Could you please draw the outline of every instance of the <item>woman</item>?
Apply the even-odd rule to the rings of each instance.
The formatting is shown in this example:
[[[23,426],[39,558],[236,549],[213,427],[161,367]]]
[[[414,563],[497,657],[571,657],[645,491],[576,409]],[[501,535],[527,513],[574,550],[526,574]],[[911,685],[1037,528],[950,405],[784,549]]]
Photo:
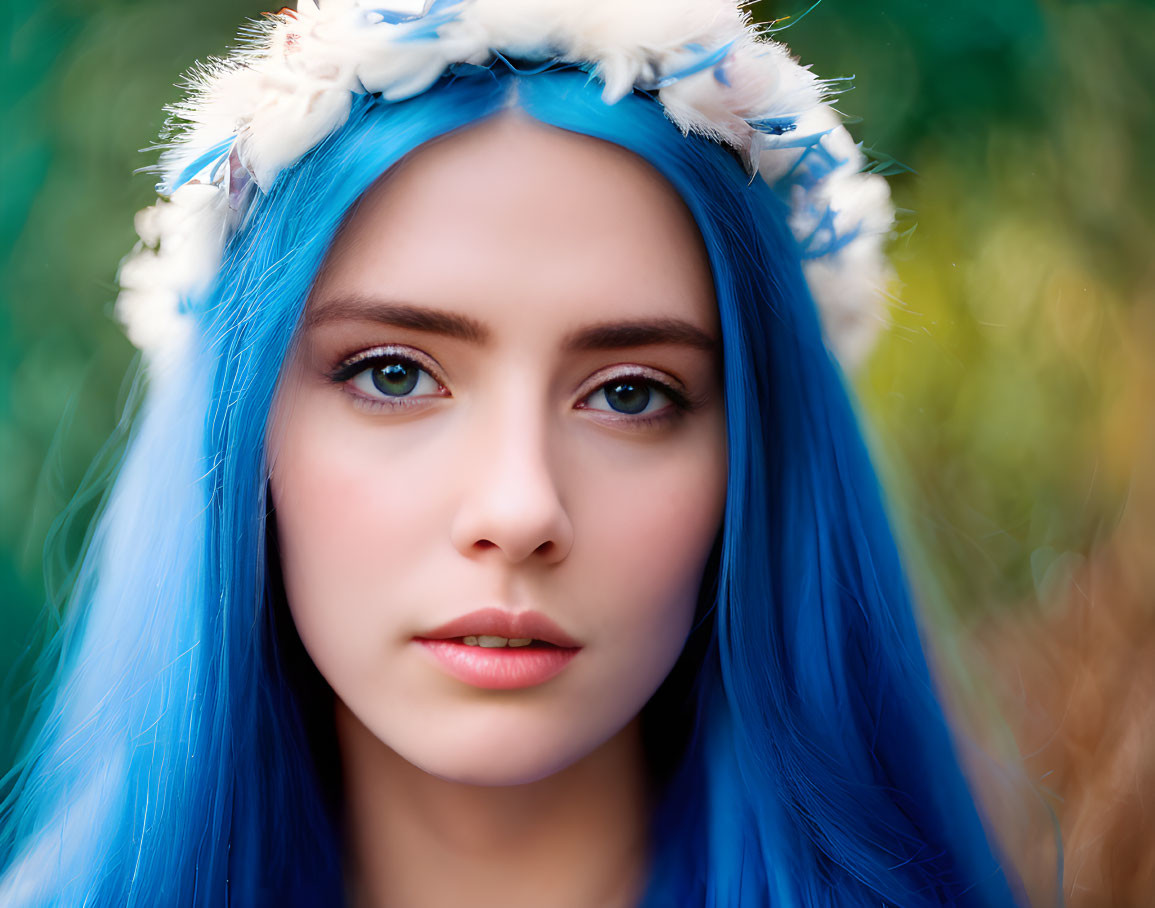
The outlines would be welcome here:
[[[849,364],[865,349],[885,268],[878,249],[891,217],[885,191],[821,97],[825,87],[724,3],[439,2],[409,14],[348,1],[273,15],[255,46],[199,74],[199,91],[175,112],[189,124],[162,157],[164,198],[137,219],[143,243],[122,268],[119,312],[146,355],[150,396],[77,583],[74,640],[9,810],[4,904],[599,905],[1009,905],[1011,888],[988,844],[932,688],[879,493],[830,344]]]

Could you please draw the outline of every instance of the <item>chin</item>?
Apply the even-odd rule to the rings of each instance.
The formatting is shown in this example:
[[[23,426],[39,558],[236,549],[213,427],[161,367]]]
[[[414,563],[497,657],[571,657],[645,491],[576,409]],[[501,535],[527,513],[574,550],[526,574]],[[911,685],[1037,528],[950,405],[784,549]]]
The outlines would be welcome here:
[[[588,751],[558,753],[556,748],[527,748],[523,742],[516,747],[494,741],[478,746],[464,742],[449,752],[427,753],[410,757],[402,752],[401,756],[423,771],[448,782],[483,787],[504,787],[528,784],[558,773],[581,759]]]

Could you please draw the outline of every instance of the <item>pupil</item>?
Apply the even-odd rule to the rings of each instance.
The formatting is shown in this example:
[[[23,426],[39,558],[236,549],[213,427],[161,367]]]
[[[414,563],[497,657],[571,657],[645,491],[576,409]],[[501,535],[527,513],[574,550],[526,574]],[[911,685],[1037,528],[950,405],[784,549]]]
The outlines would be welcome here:
[[[612,408],[621,412],[635,414],[645,409],[650,399],[650,388],[645,385],[637,385],[631,382],[620,382],[606,388],[605,395]]]
[[[372,381],[374,386],[383,393],[390,395],[404,395],[413,389],[417,382],[419,370],[403,363],[398,362],[372,369]]]

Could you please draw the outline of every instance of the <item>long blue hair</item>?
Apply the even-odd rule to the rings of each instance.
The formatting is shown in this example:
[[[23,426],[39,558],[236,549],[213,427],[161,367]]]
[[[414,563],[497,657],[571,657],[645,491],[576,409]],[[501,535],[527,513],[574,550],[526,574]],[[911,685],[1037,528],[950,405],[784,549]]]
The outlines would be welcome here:
[[[332,729],[332,696],[301,648],[284,605],[263,453],[270,405],[315,275],[348,210],[382,173],[421,144],[515,106],[544,123],[615,143],[648,160],[680,194],[700,229],[711,262],[722,331],[730,474],[725,517],[701,591],[697,624],[677,666],[642,714],[655,800],[648,906],[1000,906],[1013,904],[1012,886],[984,831],[928,673],[903,570],[843,376],[828,351],[780,200],[718,144],[680,134],[651,99],[638,92],[609,107],[584,72],[562,68],[528,74],[501,67],[454,70],[429,91],[398,104],[358,95],[347,123],[281,176],[230,242],[215,285],[188,306],[197,326],[186,358],[155,371],[124,460],[89,545],[73,592],[62,659],[4,807],[0,899],[5,905],[337,905],[343,900],[340,780]]]

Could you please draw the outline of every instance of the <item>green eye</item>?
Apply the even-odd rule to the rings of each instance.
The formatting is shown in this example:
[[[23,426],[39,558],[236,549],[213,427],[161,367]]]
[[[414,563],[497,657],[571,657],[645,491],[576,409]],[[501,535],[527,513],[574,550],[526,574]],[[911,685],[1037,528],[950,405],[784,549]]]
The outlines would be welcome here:
[[[425,369],[412,359],[395,353],[358,361],[354,366],[358,371],[349,374],[344,379],[363,396],[374,400],[403,399],[437,395],[442,388],[438,381]]]
[[[402,396],[408,394],[416,386],[422,370],[413,364],[399,361],[366,370],[370,376],[372,384],[378,391],[391,396]]]

